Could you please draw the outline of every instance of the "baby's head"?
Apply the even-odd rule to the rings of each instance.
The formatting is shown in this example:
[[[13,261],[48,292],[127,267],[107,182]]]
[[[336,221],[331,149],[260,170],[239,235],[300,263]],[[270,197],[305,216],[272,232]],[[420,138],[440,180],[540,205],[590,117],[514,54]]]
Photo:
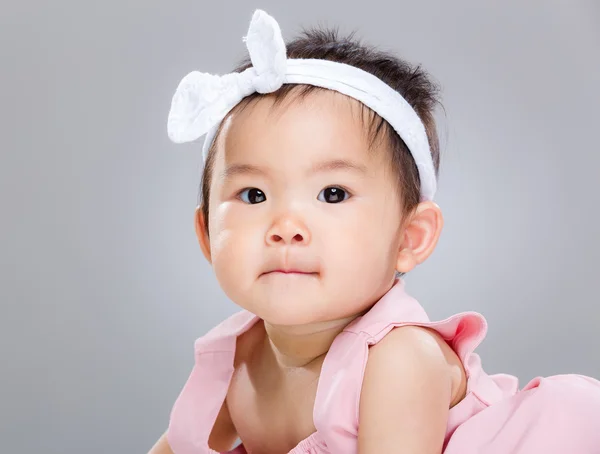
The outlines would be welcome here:
[[[296,325],[343,319],[365,311],[391,287],[398,273],[406,273],[425,260],[434,249],[443,224],[441,212],[434,202],[420,202],[420,180],[415,161],[404,142],[385,120],[357,100],[332,90],[303,84],[284,84],[278,91],[266,94],[253,93],[245,98],[230,111],[221,124],[206,158],[201,187],[201,201],[196,213],[196,230],[203,253],[212,265],[221,287],[232,301],[273,324]],[[436,174],[439,166],[439,148],[433,111],[438,103],[437,88],[424,71],[393,56],[362,45],[353,38],[338,38],[335,31],[310,30],[287,44],[287,58],[332,60],[357,67],[375,75],[401,94],[414,109],[425,126]],[[235,70],[240,72],[252,65],[247,61]]]

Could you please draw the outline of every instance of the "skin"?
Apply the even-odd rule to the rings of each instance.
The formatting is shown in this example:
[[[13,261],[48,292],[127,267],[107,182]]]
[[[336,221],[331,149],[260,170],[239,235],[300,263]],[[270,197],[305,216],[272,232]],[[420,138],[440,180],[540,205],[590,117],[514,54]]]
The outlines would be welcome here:
[[[238,435],[254,453],[286,452],[314,431],[312,408],[320,366],[333,340],[347,324],[370,309],[393,285],[396,271],[408,273],[432,254],[444,224],[441,209],[433,202],[422,202],[409,215],[402,214],[396,175],[390,169],[388,152],[383,141],[369,150],[364,126],[358,116],[358,102],[332,91],[319,91],[302,100],[275,107],[267,95],[246,109],[228,116],[218,140],[210,192],[209,232],[206,228],[200,206],[194,217],[200,247],[227,296],[239,306],[258,315],[263,321],[238,339],[234,377],[226,401],[218,417],[209,443],[213,449],[227,450]],[[359,452],[441,453],[449,408],[464,396],[466,380],[459,358],[436,333],[417,327],[397,328],[370,349],[360,402]],[[165,435],[150,453],[170,453]],[[334,188],[342,202],[330,203]]]

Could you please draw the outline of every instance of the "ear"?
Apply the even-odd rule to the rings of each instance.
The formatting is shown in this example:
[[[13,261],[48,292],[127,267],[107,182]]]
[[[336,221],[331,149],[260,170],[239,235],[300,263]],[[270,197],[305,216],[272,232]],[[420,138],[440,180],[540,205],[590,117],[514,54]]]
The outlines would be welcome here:
[[[200,205],[196,209],[194,218],[196,234],[198,239],[199,244],[203,254],[209,263],[211,263],[211,257],[209,236],[205,226],[206,225],[202,208]]]
[[[399,248],[396,269],[399,272],[405,273],[410,271],[423,262],[431,255],[436,246],[443,227],[443,218],[441,210],[438,205],[430,201],[420,203],[414,211],[405,222],[404,228],[402,232],[403,237]]]

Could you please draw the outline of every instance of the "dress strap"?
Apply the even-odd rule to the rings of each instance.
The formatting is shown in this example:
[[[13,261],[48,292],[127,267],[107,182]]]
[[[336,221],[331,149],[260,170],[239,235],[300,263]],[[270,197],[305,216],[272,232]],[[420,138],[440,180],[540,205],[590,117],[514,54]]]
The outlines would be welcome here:
[[[494,381],[482,371],[479,357],[473,352],[484,338],[487,331],[487,323],[483,316],[475,312],[464,312],[437,322],[431,322],[424,310],[416,300],[406,293],[403,279],[399,279],[387,293],[363,316],[357,319],[347,326],[341,334],[336,337],[323,363],[319,387],[315,404],[315,425],[332,452],[352,452],[358,435],[359,405],[362,384],[370,347],[376,344],[394,328],[404,326],[421,326],[436,330],[454,350],[462,361],[467,374],[468,393],[477,391],[479,399],[484,399],[491,402],[499,400],[504,394]],[[482,404],[472,407],[477,409],[484,408]],[[513,388],[512,383],[505,386]]]
[[[226,397],[230,381],[234,371],[234,363],[237,337],[249,329],[256,322],[257,317],[247,311],[242,311],[233,315],[215,327],[195,342],[195,362],[191,372],[171,411],[167,435],[167,439],[171,448],[175,454],[204,454],[213,452],[208,448],[208,439],[220,410]]]

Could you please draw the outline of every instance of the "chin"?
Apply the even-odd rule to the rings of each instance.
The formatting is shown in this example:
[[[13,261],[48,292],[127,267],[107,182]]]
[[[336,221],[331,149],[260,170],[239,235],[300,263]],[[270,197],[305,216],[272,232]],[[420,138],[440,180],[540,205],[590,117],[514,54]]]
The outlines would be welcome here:
[[[257,278],[247,280],[238,278],[225,288],[229,298],[239,306],[256,315],[270,324],[284,326],[295,326],[312,324],[331,321],[345,318],[360,311],[363,307],[355,307],[356,294],[345,286],[335,286],[327,285],[320,274],[302,275],[275,273],[261,275]]]
[[[324,321],[327,317],[323,312],[324,306],[323,299],[308,293],[302,294],[297,294],[287,295],[284,293],[279,293],[275,295],[271,295],[256,299],[250,303],[248,309],[270,324],[284,326],[293,326],[310,324]]]
[[[266,314],[259,317],[269,324],[284,327],[302,326],[315,324],[324,321],[318,318],[316,318],[311,314],[287,314],[275,313],[271,314]]]

